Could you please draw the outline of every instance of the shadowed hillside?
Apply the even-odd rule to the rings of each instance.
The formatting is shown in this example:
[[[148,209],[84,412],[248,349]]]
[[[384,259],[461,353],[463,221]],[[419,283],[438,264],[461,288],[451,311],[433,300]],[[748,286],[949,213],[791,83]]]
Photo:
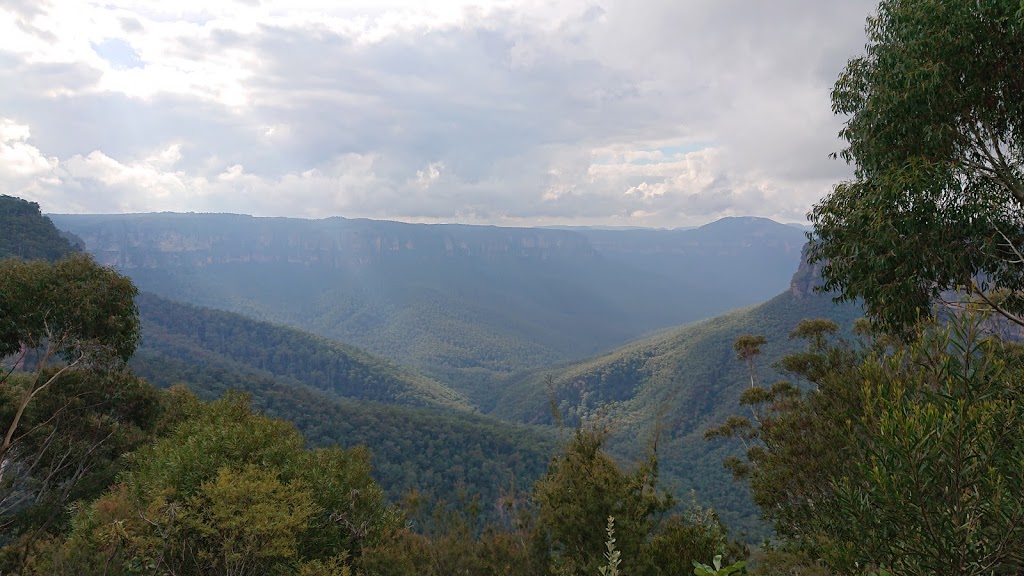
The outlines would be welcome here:
[[[191,364],[204,365],[211,359],[234,363],[242,371],[255,370],[277,377],[286,378],[348,398],[415,406],[430,406],[463,411],[471,410],[469,403],[461,395],[426,377],[353,347],[334,342],[299,330],[252,320],[238,314],[196,307],[171,301],[148,293],[141,293],[137,298],[143,329],[143,349],[183,360]]]
[[[253,406],[266,414],[291,421],[313,445],[367,446],[373,454],[374,475],[394,502],[415,488],[428,503],[443,499],[453,503],[464,494],[479,497],[485,516],[490,516],[502,491],[512,485],[529,486],[543,473],[556,446],[550,430],[503,423],[487,417],[446,410],[415,408],[345,398],[314,388],[288,377],[277,377],[216,355],[184,359],[152,349],[142,349],[130,363],[136,373],[161,386],[184,383],[205,400],[217,398],[231,388],[251,395]]]

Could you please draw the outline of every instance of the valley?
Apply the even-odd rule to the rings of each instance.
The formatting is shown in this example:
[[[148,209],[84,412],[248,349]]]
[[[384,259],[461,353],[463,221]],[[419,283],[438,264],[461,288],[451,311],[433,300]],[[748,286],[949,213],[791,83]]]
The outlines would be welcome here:
[[[379,458],[379,479],[393,497],[413,487],[450,498],[456,484],[493,500],[498,478],[527,485],[537,477],[557,435],[552,400],[564,427],[573,428],[583,420],[604,422],[612,431],[609,447],[625,462],[637,460],[657,437],[664,483],[685,500],[690,492],[716,509],[729,526],[754,538],[767,534],[743,486],[733,482],[720,462],[737,447],[703,440],[703,431],[736,412],[748,375],[730,347],[738,335],[754,332],[768,337],[762,367],[766,381],[776,377],[770,365],[796,346],[787,335],[801,318],[830,317],[847,327],[860,310],[811,291],[819,271],[801,265],[802,230],[763,219],[734,218],[687,230],[523,229],[462,226],[435,226],[343,219],[311,221],[226,215],[144,214],[136,215],[53,215],[54,222],[76,237],[101,262],[128,274],[144,291],[139,298],[144,340],[135,369],[163,386],[174,383],[167,373],[212,397],[229,387],[252,391],[256,407],[291,420],[314,442],[366,443]],[[454,477],[437,460],[415,460],[422,450],[395,449],[395,439],[375,435],[367,418],[420,423],[396,435],[445,439],[441,429],[460,430],[455,436],[519,438],[502,451],[500,441],[479,440],[492,448],[455,458],[464,463]],[[413,477],[395,470],[395,459],[407,470],[422,467]],[[465,473],[473,468],[496,470],[482,476]],[[356,406],[376,406],[353,419]],[[290,398],[281,389],[302,390]]]

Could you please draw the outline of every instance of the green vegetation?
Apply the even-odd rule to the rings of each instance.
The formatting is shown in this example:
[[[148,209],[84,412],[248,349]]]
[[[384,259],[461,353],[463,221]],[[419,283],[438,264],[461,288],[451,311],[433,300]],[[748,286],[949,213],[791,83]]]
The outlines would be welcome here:
[[[651,436],[656,435],[663,479],[676,495],[695,490],[700,501],[712,505],[731,529],[744,531],[754,539],[768,534],[747,491],[731,482],[729,473],[721,468],[721,460],[735,453],[732,448],[703,441],[704,430],[736,414],[741,396],[750,385],[751,376],[747,362],[738,362],[732,344],[743,334],[757,333],[768,337],[760,357],[750,359],[758,366],[759,378],[772,379],[780,374],[767,368],[801,346],[787,335],[805,317],[827,316],[848,329],[861,312],[853,305],[835,306],[827,295],[785,293],[759,306],[692,324],[643,340],[591,360],[510,379],[494,403],[491,414],[517,422],[552,423],[550,401],[552,395],[569,426],[598,414],[610,422],[609,446],[613,452],[630,460],[641,456]]]
[[[824,263],[825,287],[841,290],[841,299],[865,299],[871,322],[859,325],[855,342],[835,341],[836,324],[826,320],[804,321],[793,334],[807,342],[806,349],[783,359],[779,366],[789,378],[769,386],[752,385],[740,398],[750,416],[728,418],[708,435],[736,437],[745,447],[745,457],[725,461],[734,474],[749,483],[753,496],[781,540],[758,561],[756,573],[1013,575],[1024,570],[1024,491],[1021,383],[1024,379],[1019,329],[1007,329],[1006,321],[1021,325],[1022,258],[1020,210],[1023,204],[1019,90],[1024,84],[1021,68],[1007,65],[1024,54],[1024,11],[1018,1],[886,0],[869,20],[867,55],[851,60],[832,93],[836,112],[850,115],[843,134],[850,146],[840,154],[856,166],[855,179],[841,184],[812,212],[817,240],[810,255]]]
[[[38,204],[10,196],[0,194],[0,259],[13,257],[29,260],[39,259],[53,261],[76,249],[75,245],[63,234],[55,228],[49,219],[41,215]]]
[[[1024,500],[1024,477],[1020,465],[1024,455],[1021,346],[992,337],[982,316],[970,315],[951,319],[947,326],[920,326],[916,339],[905,344],[868,335],[858,344],[827,342],[836,325],[820,321],[804,322],[800,331],[809,344],[805,351],[786,357],[782,364],[793,380],[747,390],[742,401],[752,409],[749,417],[733,417],[709,434],[743,439],[747,457],[726,462],[737,478],[748,479],[754,498],[790,551],[819,559],[838,573],[857,573],[860,567],[884,567],[898,574],[1014,574],[1024,566]]]
[[[125,448],[132,446],[138,429],[148,427],[148,399],[131,377],[124,376],[120,370],[133,352],[139,336],[137,311],[133,300],[136,290],[129,280],[95,263],[87,255],[75,254],[53,264],[12,259],[0,260],[0,356],[12,358],[12,367],[0,371],[0,463],[0,528],[10,528],[28,517],[45,518],[44,525],[58,520],[70,498],[107,473],[103,468]],[[88,424],[80,418],[84,414],[91,418]],[[123,403],[112,398],[122,395]]]
[[[726,531],[713,513],[707,514],[695,507],[687,515],[666,513],[674,507],[674,499],[658,486],[658,458],[652,453],[629,473],[622,470],[603,449],[608,431],[600,429],[577,428],[561,456],[552,461],[546,475],[534,486],[534,501],[537,508],[537,530],[550,549],[549,563],[555,573],[596,574],[609,561],[607,549],[607,528],[602,524],[609,516],[614,518],[617,528],[614,552],[619,554],[622,573],[633,574],[679,574],[687,571],[694,560],[725,552],[727,546]]]
[[[413,408],[342,398],[297,382],[248,369],[241,364],[209,357],[195,363],[143,349],[132,360],[132,370],[161,387],[184,383],[203,399],[217,399],[232,389],[249,394],[255,407],[266,414],[293,422],[313,446],[367,446],[373,454],[374,474],[391,499],[396,502],[414,489],[425,502],[455,502],[465,495],[473,495],[489,507],[499,501],[502,489],[513,485],[528,486],[542,474],[555,447],[553,436],[543,430],[500,423],[492,419],[462,413]]]
[[[432,523],[436,528],[424,535],[402,530],[380,549],[365,552],[363,565],[368,574],[388,575],[421,574],[441,576],[446,574],[559,575],[592,575],[607,567],[607,517],[616,513],[615,550],[624,549],[618,566],[622,574],[669,575],[688,573],[695,560],[720,554],[741,555],[744,549],[726,540],[725,529],[712,512],[694,508],[678,514],[665,514],[673,500],[657,486],[657,461],[653,458],[639,463],[632,471],[622,469],[603,449],[605,432],[590,427],[576,429],[531,495],[517,498],[514,493],[504,500],[505,524],[489,525],[476,537],[471,528],[472,502],[461,511],[434,511],[443,521]],[[594,525],[587,523],[603,515]]]
[[[580,428],[527,499],[508,498],[504,511],[522,507],[513,526],[469,521],[443,523],[443,510],[432,535],[415,533],[405,524],[406,512],[391,505],[371,474],[370,453],[365,447],[306,449],[306,440],[290,423],[252,412],[248,397],[232,391],[207,404],[180,386],[163,393],[121,368],[138,341],[138,320],[132,283],[81,255],[52,264],[7,259],[3,295],[19,296],[41,287],[31,298],[14,298],[20,308],[4,308],[4,320],[13,327],[5,349],[20,350],[15,363],[35,352],[67,361],[49,370],[42,361],[34,373],[12,368],[0,385],[12,431],[21,422],[33,428],[17,434],[3,455],[8,508],[0,512],[6,531],[0,546],[0,571],[25,574],[280,574],[378,574],[413,567],[416,573],[450,574],[452,567],[474,566],[491,572],[537,574],[585,574],[596,563],[570,511],[594,511],[601,519],[614,512],[624,518],[624,547],[638,553],[634,574],[661,574],[679,558],[689,561],[726,550],[725,530],[712,515],[664,516],[673,501],[657,487],[657,462],[652,455],[632,473],[625,472],[602,450],[604,434]],[[328,393],[299,384],[283,386],[253,374],[240,378],[278,410],[322,410],[313,417],[321,426],[330,422]],[[456,470],[464,463],[433,436],[422,449],[427,457]],[[456,451],[495,438],[485,426],[470,430],[462,421]],[[413,409],[390,406],[387,416],[375,422],[390,441],[403,437],[393,427],[395,416]],[[422,409],[419,429],[403,435],[425,434],[439,424],[436,415]],[[193,367],[171,357],[155,369],[166,378],[174,378],[173,365]],[[69,461],[75,472],[39,466],[39,461]],[[53,277],[67,280],[67,292],[45,289]],[[360,402],[345,420],[372,411],[373,404]],[[49,337],[39,338],[35,319],[53,319],[43,323]],[[213,376],[209,382],[222,386],[238,383]],[[505,443],[518,452],[520,437]],[[309,404],[295,404],[305,390]]]
[[[313,265],[328,260],[353,265],[330,246],[289,239],[260,254],[227,241],[227,259],[187,277],[164,267],[139,273],[168,280],[163,289],[202,290],[221,272],[230,286],[215,296],[266,315],[271,295],[288,294],[281,317],[349,321],[393,346],[398,327],[415,335],[405,354],[455,375],[500,376],[464,395],[359,351],[295,331],[149,297],[140,298],[147,348],[132,357],[133,370],[163,386],[185,381],[199,396],[175,386],[164,392],[123,368],[139,339],[134,285],[81,254],[54,263],[0,261],[0,350],[12,366],[0,380],[0,418],[7,434],[0,451],[0,572],[34,574],[514,574],[665,574],[961,575],[1018,574],[1024,569],[1024,347],[1005,321],[1022,324],[1024,277],[1020,134],[1024,10],[1018,1],[885,0],[869,21],[868,55],[851,61],[834,90],[835,111],[848,114],[845,157],[857,172],[813,210],[818,239],[809,250],[842,300],[865,299],[871,322],[851,322],[858,309],[810,291],[819,269],[803,265],[787,292],[761,305],[663,333],[584,362],[515,375],[519,354],[550,347],[560,359],[562,328],[603,300],[600,292],[570,292],[597,279],[547,241],[575,236],[516,236],[517,244],[480,244],[490,231],[455,227],[467,240],[449,251],[488,255],[482,261],[415,258],[407,245],[360,222],[349,229],[387,263],[366,274]],[[715,513],[696,504],[714,503],[732,528],[763,534],[749,503],[756,503],[775,535],[749,560]],[[539,428],[508,426],[470,411],[471,404],[496,417],[569,431],[558,452]],[[341,297],[336,318],[324,314],[313,279],[353,281],[324,297]],[[208,258],[207,235],[185,235],[172,259]],[[554,274],[572,277],[543,295],[523,289],[538,269]],[[956,304],[928,313],[950,287],[970,292]],[[292,271],[295,259],[308,271],[259,284],[265,270]],[[523,271],[501,291],[487,293],[503,270]],[[533,310],[565,313],[545,320],[522,313],[535,297],[545,301]],[[128,266],[155,255],[143,249],[118,253]],[[424,267],[417,285],[400,281],[403,266]],[[681,508],[671,494],[694,488],[694,504]],[[578,324],[585,331],[616,321],[619,308],[607,318]],[[268,268],[228,267],[262,258]],[[474,282],[446,285],[451,273]]]
[[[1024,203],[1024,99],[1024,70],[1008,63],[1024,60],[1024,27],[1019,2],[1012,0],[948,1],[884,0],[867,24],[867,54],[850,60],[833,90],[833,110],[849,118],[841,135],[849,144],[839,155],[855,167],[854,179],[840,184],[809,214],[815,224],[813,258],[823,261],[827,287],[841,290],[844,298],[863,299],[873,318],[892,331],[907,328],[929,311],[934,300],[953,289],[971,292],[991,306],[1017,316],[1024,308],[1024,272],[1019,249],[1023,237],[1020,216]]]
[[[104,495],[78,509],[67,537],[55,537],[41,545],[26,562],[26,574],[105,574],[111,572],[157,574],[250,574],[295,573],[336,574],[349,558],[358,557],[362,547],[373,545],[401,523],[399,513],[388,504],[370,475],[369,455],[365,450],[303,449],[304,440],[289,424],[251,413],[244,398],[234,395],[203,405],[181,389],[170,394],[173,417],[178,421],[170,433],[130,455],[128,469]]]
[[[344,397],[415,406],[432,406],[464,411],[470,410],[469,403],[457,393],[426,377],[355,348],[297,330],[248,319],[237,314],[195,307],[170,301],[144,292],[137,298],[143,329],[143,348],[198,365],[218,358],[238,364],[243,372],[253,369],[259,372],[300,382]]]

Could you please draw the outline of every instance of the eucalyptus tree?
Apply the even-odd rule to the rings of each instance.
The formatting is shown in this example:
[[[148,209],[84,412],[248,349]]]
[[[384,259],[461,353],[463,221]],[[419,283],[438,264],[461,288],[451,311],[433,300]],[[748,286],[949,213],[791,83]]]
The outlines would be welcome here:
[[[873,319],[894,333],[904,331],[946,293],[968,293],[981,304],[1024,326],[1024,97],[1024,17],[1020,0],[883,0],[867,22],[867,52],[848,61],[832,92],[833,111],[848,118],[840,134],[847,144],[837,155],[854,167],[853,178],[840,184],[808,214],[814,224],[811,259],[824,262],[825,290],[840,292],[843,299],[862,299]]]
[[[77,254],[52,264],[45,261],[0,260],[0,359],[5,360],[0,375],[0,535],[0,546],[8,546],[17,538],[27,547],[35,537],[66,519],[66,504],[77,498],[98,493],[113,476],[120,453],[142,443],[156,419],[159,401],[153,388],[122,369],[139,341],[139,322],[134,300],[136,289],[128,279],[94,262],[89,256]]]

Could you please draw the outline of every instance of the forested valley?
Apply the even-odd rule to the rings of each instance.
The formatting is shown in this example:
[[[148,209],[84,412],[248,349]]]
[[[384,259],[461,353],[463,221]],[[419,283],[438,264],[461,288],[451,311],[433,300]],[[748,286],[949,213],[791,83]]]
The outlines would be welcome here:
[[[3,215],[37,220],[31,243],[9,240],[22,257],[3,260],[4,348],[18,363],[4,378],[4,423],[9,423],[4,448],[3,571],[31,574],[156,573],[447,574],[464,572],[537,574],[557,565],[566,570],[595,570],[604,560],[609,511],[618,515],[620,549],[645,559],[651,573],[740,547],[713,514],[695,505],[680,506],[660,486],[654,456],[625,468],[606,452],[606,431],[590,426],[567,430],[560,446],[553,430],[509,424],[473,413],[466,401],[437,383],[362,352],[304,333],[138,293],[130,281],[76,250],[31,203],[4,196]],[[64,256],[51,263],[33,246],[45,243]],[[552,537],[572,546],[552,557]]]
[[[840,158],[854,170],[809,210],[810,233],[764,219],[733,218],[686,230],[623,230],[427,225],[347,219],[300,220],[217,214],[43,215],[37,203],[0,195],[0,574],[601,575],[1007,575],[1024,573],[1024,101],[1024,4],[1016,0],[883,0],[867,21],[866,54],[851,58],[832,89],[833,112],[844,119]]]

